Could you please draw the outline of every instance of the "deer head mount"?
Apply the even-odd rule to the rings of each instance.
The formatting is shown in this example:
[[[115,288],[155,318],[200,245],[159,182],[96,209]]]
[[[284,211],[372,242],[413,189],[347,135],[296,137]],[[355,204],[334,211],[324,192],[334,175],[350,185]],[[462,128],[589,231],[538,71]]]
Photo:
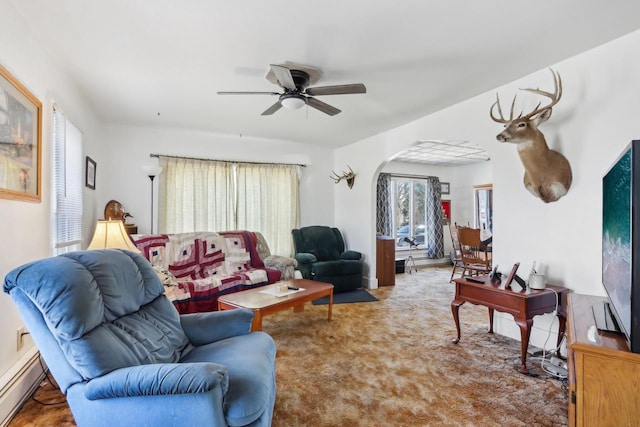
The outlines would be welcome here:
[[[332,171],[332,176],[331,174],[330,178],[335,181],[336,184],[340,182],[340,181],[344,179],[347,183],[347,184],[350,189],[353,187],[356,175],[350,167],[348,165],[349,171],[350,172],[345,172],[343,171],[342,175],[338,175],[335,171]]]
[[[544,136],[538,129],[539,125],[547,121],[551,115],[552,109],[559,101],[562,95],[562,83],[558,72],[550,70],[553,76],[554,86],[553,93],[531,88],[520,89],[551,99],[547,105],[541,106],[541,101],[528,115],[521,112],[519,116],[514,119],[515,94],[511,106],[509,118],[504,119],[498,95],[495,103],[491,106],[490,113],[491,118],[496,122],[504,124],[505,130],[496,136],[498,141],[516,144],[521,161],[525,169],[524,184],[526,189],[546,203],[557,201],[568,192],[572,181],[572,174],[570,164],[562,154],[554,150],[549,149]],[[497,107],[498,118],[494,115],[494,111]]]

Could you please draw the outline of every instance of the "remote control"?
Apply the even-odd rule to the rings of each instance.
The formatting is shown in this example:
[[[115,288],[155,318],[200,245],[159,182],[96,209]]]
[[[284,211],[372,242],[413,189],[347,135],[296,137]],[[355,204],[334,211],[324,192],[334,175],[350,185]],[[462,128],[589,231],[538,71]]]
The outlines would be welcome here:
[[[299,290],[299,288],[294,286],[288,286],[286,287],[290,290]]]

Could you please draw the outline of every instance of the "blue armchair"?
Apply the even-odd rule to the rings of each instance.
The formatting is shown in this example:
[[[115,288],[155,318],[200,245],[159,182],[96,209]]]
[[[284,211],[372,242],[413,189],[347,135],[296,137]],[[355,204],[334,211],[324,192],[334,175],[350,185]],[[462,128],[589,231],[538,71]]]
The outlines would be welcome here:
[[[361,259],[361,253],[353,250],[345,250],[345,244],[339,229],[326,226],[310,226],[291,230],[295,251],[295,258],[298,263],[298,267],[303,277],[307,279],[333,283],[335,293],[353,290],[362,287],[362,275],[363,267]]]
[[[163,294],[163,286],[149,263],[140,254],[119,250],[96,250],[75,252],[30,263],[15,269],[6,276],[3,290],[11,295],[49,368],[66,397],[78,426],[270,426],[275,402],[275,344],[270,336],[261,332],[249,332],[253,315],[249,309],[180,315]]]

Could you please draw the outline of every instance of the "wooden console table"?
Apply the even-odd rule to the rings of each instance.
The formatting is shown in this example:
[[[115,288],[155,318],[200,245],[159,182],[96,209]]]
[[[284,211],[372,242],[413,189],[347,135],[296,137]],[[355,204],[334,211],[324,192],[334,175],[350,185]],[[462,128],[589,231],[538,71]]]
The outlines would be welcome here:
[[[494,285],[488,278],[481,276],[477,279],[486,280],[486,283],[477,283],[470,281],[465,278],[455,279],[455,297],[451,304],[454,319],[457,331],[457,338],[453,340],[454,345],[459,342],[461,336],[459,320],[459,307],[466,302],[489,307],[489,333],[493,333],[493,316],[495,310],[513,315],[514,319],[520,328],[521,336],[521,362],[520,373],[529,374],[526,365],[526,358],[532,324],[534,316],[554,312],[557,302],[557,315],[559,319],[558,345],[561,341],[566,325],[566,295],[570,289],[547,284],[545,290],[536,290],[528,289],[524,292],[519,285],[514,282],[512,285],[513,289],[505,289],[505,285],[499,282]]]
[[[608,301],[603,297],[575,294],[570,294],[568,306],[568,330],[567,338],[569,377],[569,426],[637,426],[640,419],[640,409],[638,405],[638,397],[640,393],[640,354],[630,352],[625,336],[604,332],[594,331],[593,342],[589,338],[589,329],[596,326],[591,306]]]

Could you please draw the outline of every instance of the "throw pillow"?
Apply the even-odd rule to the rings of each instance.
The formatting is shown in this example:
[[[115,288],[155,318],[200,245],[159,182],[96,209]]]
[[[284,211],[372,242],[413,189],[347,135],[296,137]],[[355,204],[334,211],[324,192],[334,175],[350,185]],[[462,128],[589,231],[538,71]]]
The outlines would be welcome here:
[[[163,285],[168,286],[176,286],[178,283],[177,278],[168,270],[158,266],[153,265],[153,268],[156,273],[160,279]]]

